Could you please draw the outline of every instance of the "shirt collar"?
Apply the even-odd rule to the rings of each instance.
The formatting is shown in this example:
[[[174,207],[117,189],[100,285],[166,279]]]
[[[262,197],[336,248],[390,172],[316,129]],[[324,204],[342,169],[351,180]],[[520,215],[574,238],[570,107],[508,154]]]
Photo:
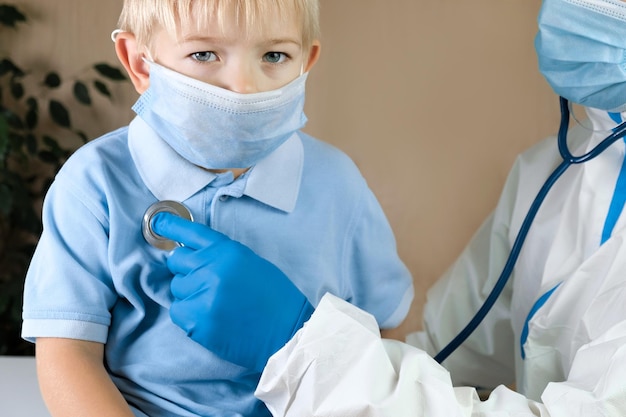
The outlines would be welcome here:
[[[189,162],[177,153],[151,128],[141,118],[137,117],[129,124],[129,149],[134,162],[146,186],[158,200],[167,200],[184,201],[213,181],[216,175]],[[276,150],[259,162],[246,174],[247,178],[244,194],[263,203],[286,212],[291,212],[295,207],[300,187],[303,165],[303,145],[298,135],[294,134]]]

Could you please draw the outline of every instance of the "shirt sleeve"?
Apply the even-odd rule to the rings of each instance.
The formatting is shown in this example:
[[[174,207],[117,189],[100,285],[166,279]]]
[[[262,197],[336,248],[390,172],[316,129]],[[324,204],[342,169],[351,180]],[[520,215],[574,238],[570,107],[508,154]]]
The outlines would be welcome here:
[[[352,232],[348,234],[350,240],[345,244],[346,250],[345,260],[353,296],[350,302],[374,315],[378,321],[380,328],[387,329],[396,327],[405,319],[414,297],[414,289],[412,275],[399,256],[393,231],[378,201],[372,191],[365,186],[357,206],[358,210],[353,217]]]
[[[43,231],[26,277],[24,295],[22,337],[33,342],[38,337],[58,337],[78,339],[105,343],[110,322],[110,310],[117,298],[108,270],[107,250],[108,240],[108,222],[104,206],[74,183],[71,173],[62,170],[46,195],[43,208]]]

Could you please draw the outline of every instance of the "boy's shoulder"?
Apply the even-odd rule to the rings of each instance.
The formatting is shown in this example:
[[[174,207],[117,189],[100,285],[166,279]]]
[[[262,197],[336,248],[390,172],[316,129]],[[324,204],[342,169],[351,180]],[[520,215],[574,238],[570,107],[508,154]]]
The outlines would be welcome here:
[[[330,166],[339,169],[358,170],[353,160],[343,151],[336,146],[312,136],[303,132],[300,132],[300,138],[303,144],[304,149],[305,159],[310,164],[321,165],[327,168]]]
[[[56,175],[54,181],[57,187],[71,189],[75,192],[86,193],[100,192],[116,184],[136,181],[134,165],[128,144],[128,127],[122,127],[90,141],[79,148],[69,157]]]
[[[62,170],[69,171],[67,170],[93,169],[97,166],[104,164],[109,164],[117,159],[124,161],[130,157],[128,145],[128,126],[125,126],[109,132],[88,142],[77,149],[72,154],[64,164]]]
[[[329,143],[306,134],[301,134],[300,137],[304,148],[303,184],[314,187],[323,187],[326,192],[332,192],[332,190],[339,193],[358,194],[368,187],[367,183],[355,162],[343,151],[337,147]]]
[[[298,132],[300,138],[305,146],[305,150],[308,148],[313,151],[331,154],[342,155],[346,156],[343,151],[331,144],[318,138],[311,135],[302,131]]]

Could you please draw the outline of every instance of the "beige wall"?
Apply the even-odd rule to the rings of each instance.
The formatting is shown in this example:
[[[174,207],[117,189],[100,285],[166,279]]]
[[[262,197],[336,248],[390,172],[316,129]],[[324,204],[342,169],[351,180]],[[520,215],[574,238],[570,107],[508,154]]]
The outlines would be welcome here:
[[[357,162],[383,206],[397,235],[399,252],[415,276],[416,292],[414,312],[401,331],[418,329],[425,290],[453,260],[494,205],[510,165],[518,152],[557,129],[558,102],[538,73],[532,44],[540,0],[322,0],[323,56],[312,72],[308,86],[308,132],[343,149]],[[10,48],[15,59],[27,67],[37,66],[42,73],[47,66],[72,75],[90,63],[101,60],[116,62],[109,34],[114,27],[122,0],[18,0],[32,19],[31,25],[14,34],[2,35],[2,48]],[[96,134],[127,122],[131,116],[128,108],[137,96],[117,88],[115,103],[119,108],[88,112],[79,122]]]

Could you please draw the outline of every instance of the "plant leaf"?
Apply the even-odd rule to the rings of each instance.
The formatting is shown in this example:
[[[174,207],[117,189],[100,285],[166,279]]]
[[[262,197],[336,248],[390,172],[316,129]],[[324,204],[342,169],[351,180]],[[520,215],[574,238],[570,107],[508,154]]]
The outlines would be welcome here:
[[[10,214],[13,203],[13,198],[10,188],[5,183],[0,183],[0,214],[6,216]]]
[[[38,105],[36,99],[32,97],[27,99],[27,103],[28,109],[25,116],[25,122],[26,126],[29,130],[33,130],[37,126],[38,122]]]
[[[10,72],[11,73],[15,76],[23,76],[25,73],[10,60],[6,58],[5,58],[0,61],[0,76],[2,76]]]
[[[30,109],[37,110],[38,108],[38,103],[36,98],[34,97],[29,97],[26,101],[26,103],[29,108]]]
[[[38,119],[38,115],[37,110],[33,109],[29,109],[26,114],[25,116],[25,120],[27,128],[31,130],[35,128],[37,125]]]
[[[4,76],[6,74],[10,71],[10,67],[9,64],[10,62],[7,58],[0,60],[0,76]]]
[[[36,136],[30,133],[25,136],[25,144],[28,151],[30,155],[36,155],[37,151],[37,141]]]
[[[101,75],[106,78],[116,81],[121,81],[126,80],[126,77],[121,70],[106,63],[97,63],[99,64],[94,64],[93,68]]]
[[[71,127],[70,117],[69,113],[67,109],[63,104],[56,100],[50,100],[49,105],[49,112],[52,119],[55,123],[62,127],[69,128]]]
[[[8,141],[9,139],[9,147],[11,152],[11,156],[15,157],[19,155],[23,157],[22,146],[24,143],[24,135],[13,132],[9,132]]]
[[[85,105],[91,105],[92,101],[88,90],[86,85],[80,81],[76,81],[74,84],[73,92],[76,99],[81,103]]]
[[[53,178],[46,178],[42,183],[40,193],[41,196],[45,195],[52,184],[53,182]]]
[[[94,86],[98,92],[102,93],[101,94],[110,98],[112,96],[109,89],[108,89],[107,85],[102,82],[98,80],[94,80]]]
[[[7,110],[6,114],[5,112],[5,117],[10,127],[14,129],[20,130],[24,129],[24,124],[21,118],[16,114],[12,112]]]
[[[61,79],[57,72],[49,72],[44,79],[44,85],[45,85],[50,88],[56,88],[60,86],[61,84]]]
[[[45,150],[39,152],[38,156],[40,160],[47,163],[54,164],[58,163],[58,159],[53,152]]]
[[[83,143],[87,143],[89,141],[89,137],[84,133],[85,132],[79,131],[74,132],[80,137],[83,142]]]
[[[46,135],[44,135],[43,138],[43,143],[50,148],[54,149],[59,147],[58,141],[54,138],[50,136]]]
[[[0,160],[3,167],[4,165],[5,156],[8,150],[8,145],[9,141],[8,136],[9,129],[9,125],[4,112],[0,114]]]
[[[19,11],[16,7],[8,4],[0,4],[0,24],[10,27],[15,27],[17,23],[26,21],[25,15]]]
[[[25,89],[24,91],[24,86],[14,78],[12,78],[11,81],[10,86],[11,96],[17,100],[21,99],[24,95]]]

